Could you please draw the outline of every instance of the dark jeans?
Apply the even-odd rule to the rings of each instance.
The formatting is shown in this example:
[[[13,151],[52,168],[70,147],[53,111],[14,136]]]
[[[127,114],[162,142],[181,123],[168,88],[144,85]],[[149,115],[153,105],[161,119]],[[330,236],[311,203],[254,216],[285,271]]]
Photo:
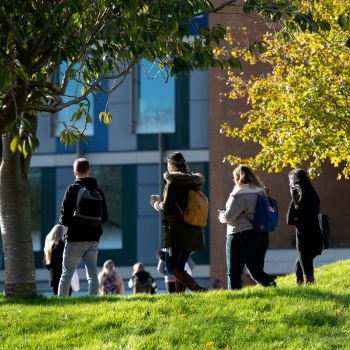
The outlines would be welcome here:
[[[176,282],[166,282],[165,284],[167,292],[170,293],[175,293],[176,291]]]
[[[295,273],[298,275],[313,276],[314,272],[313,261],[317,254],[304,251],[298,251],[298,257],[296,261],[295,268]]]
[[[227,277],[228,275],[228,289],[241,289],[242,285],[241,277],[245,264],[254,281],[265,287],[270,286],[276,286],[276,284],[272,278],[268,274],[264,272],[264,262],[265,256],[269,243],[269,234],[267,233],[253,229],[240,232],[227,236],[226,247]]]
[[[167,271],[172,275],[175,270],[184,271],[185,271],[185,265],[189,257],[191,252],[188,250],[176,247],[173,247],[171,256],[168,254],[166,254],[166,267]]]

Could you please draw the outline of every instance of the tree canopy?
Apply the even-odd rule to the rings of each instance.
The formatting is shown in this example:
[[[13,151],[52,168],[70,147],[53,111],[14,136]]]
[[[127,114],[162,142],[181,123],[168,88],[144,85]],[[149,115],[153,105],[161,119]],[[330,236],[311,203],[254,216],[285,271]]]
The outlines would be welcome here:
[[[230,55],[239,59],[247,65],[254,65],[261,62],[269,65],[271,69],[262,75],[251,75],[229,68],[227,79],[230,88],[226,96],[231,99],[246,98],[250,109],[240,115],[245,125],[238,127],[227,121],[221,128],[225,136],[259,144],[259,151],[253,156],[245,158],[237,154],[228,155],[229,162],[247,164],[253,167],[278,172],[287,167],[308,166],[310,173],[315,176],[320,173],[325,162],[329,162],[340,169],[338,177],[350,178],[350,51],[348,46],[350,33],[350,3],[345,0],[321,0],[319,1],[298,1],[301,8],[308,11],[321,23],[329,23],[327,30],[320,33],[311,32],[307,30],[296,32],[285,40],[280,36],[267,33],[259,46],[260,54],[250,46],[241,47],[235,46],[238,40],[233,33],[226,36],[226,42],[234,45],[234,49],[226,48],[217,51],[218,55]]]
[[[88,96],[99,90],[107,92],[102,83],[103,79],[113,80],[111,91],[117,88],[136,63],[142,58],[158,63],[159,69],[165,70],[167,74],[174,75],[180,72],[221,64],[212,54],[212,43],[218,43],[223,37],[225,30],[219,26],[209,29],[200,29],[189,41],[190,31],[195,25],[189,20],[197,15],[203,15],[214,9],[210,1],[198,0],[189,2],[140,0],[129,1],[107,0],[89,0],[43,1],[16,0],[0,2],[0,131],[11,133],[14,137],[11,147],[14,152],[17,148],[26,155],[39,144],[33,129],[39,112],[55,113],[72,104],[79,104],[80,108],[73,118],[72,122],[83,117],[91,123],[91,117],[88,112]],[[62,134],[62,140],[68,144],[73,143],[80,137],[84,138],[82,131],[71,125],[66,127]],[[68,96],[67,87],[70,80],[75,80],[81,84],[81,90],[74,96]],[[68,65],[63,76],[57,76],[58,68],[64,62]],[[110,116],[106,113],[102,116],[105,122],[109,122]]]

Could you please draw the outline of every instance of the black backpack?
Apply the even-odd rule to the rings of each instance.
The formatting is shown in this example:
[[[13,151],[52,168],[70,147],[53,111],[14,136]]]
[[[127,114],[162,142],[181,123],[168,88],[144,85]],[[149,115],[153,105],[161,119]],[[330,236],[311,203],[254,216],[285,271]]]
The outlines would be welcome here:
[[[153,280],[150,276],[145,279],[141,279],[136,275],[134,275],[133,278],[133,293],[145,293],[152,294],[152,288]]]
[[[78,192],[77,196],[76,205],[76,210],[73,215],[75,222],[80,224],[97,227],[101,226],[102,222],[102,209],[103,201],[101,195],[98,190],[93,188],[81,187]]]

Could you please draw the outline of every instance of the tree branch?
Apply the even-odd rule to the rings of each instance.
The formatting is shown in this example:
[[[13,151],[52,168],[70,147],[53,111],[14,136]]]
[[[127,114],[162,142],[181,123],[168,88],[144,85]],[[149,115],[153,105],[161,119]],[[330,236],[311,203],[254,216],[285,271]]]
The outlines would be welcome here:
[[[25,49],[26,45],[16,27],[12,22],[11,20],[4,11],[1,11],[0,14],[0,20],[5,20],[9,25],[12,31],[13,31],[14,37],[15,40],[20,49],[23,50]]]
[[[102,81],[103,77],[99,77],[95,82],[95,83],[88,88],[82,96],[78,97],[75,98],[67,102],[63,103],[59,103],[55,105],[52,106],[39,104],[29,104],[25,105],[22,109],[22,111],[35,111],[44,112],[55,113],[63,109],[72,105],[77,104],[82,101],[87,99],[88,96],[92,93],[95,88],[99,87],[100,82]]]
[[[211,13],[216,13],[223,9],[224,8],[228,6],[230,6],[237,2],[237,0],[229,0],[231,1],[226,1],[220,5],[216,7],[211,10],[203,12],[197,15],[203,15]]]

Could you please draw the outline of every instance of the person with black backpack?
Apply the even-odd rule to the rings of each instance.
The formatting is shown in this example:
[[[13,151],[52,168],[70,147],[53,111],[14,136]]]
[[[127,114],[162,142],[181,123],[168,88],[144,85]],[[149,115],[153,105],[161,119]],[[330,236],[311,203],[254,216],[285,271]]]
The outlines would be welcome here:
[[[165,185],[163,193],[163,200],[158,196],[151,196],[150,203],[153,208],[163,213],[163,231],[162,242],[163,248],[167,251],[166,260],[166,268],[169,273],[175,276],[176,282],[176,292],[184,292],[187,288],[193,291],[205,291],[206,289],[198,284],[185,270],[185,265],[190,255],[194,251],[198,251],[204,249],[204,242],[202,226],[206,221],[207,207],[208,204],[206,200],[202,203],[206,207],[204,211],[200,210],[193,216],[201,219],[194,222],[187,221],[184,214],[188,211],[189,196],[190,191],[200,191],[204,182],[204,178],[202,174],[188,171],[184,157],[179,151],[168,155],[168,163],[167,170],[164,174]],[[195,224],[200,222],[200,226]]]
[[[264,186],[258,177],[254,174],[252,170],[246,166],[241,165],[234,169],[233,174],[235,185],[226,203],[226,209],[219,211],[219,221],[227,226],[226,254],[228,285],[228,290],[241,289],[242,285],[241,276],[243,272],[244,266],[246,266],[253,280],[265,287],[272,286],[276,286],[275,280],[264,271],[264,262],[269,243],[269,232],[258,229],[254,226],[256,208],[258,200],[258,196],[265,191]]]
[[[142,263],[138,262],[133,265],[133,273],[128,283],[129,288],[131,288],[134,294],[138,293],[155,294],[157,291],[157,285],[155,281],[149,272],[145,271],[144,265]]]
[[[89,287],[88,291],[89,295],[95,295],[99,293],[99,285],[97,267],[98,243],[103,231],[102,224],[106,222],[108,218],[108,213],[105,198],[102,190],[98,188],[96,179],[90,176],[90,165],[88,160],[84,158],[79,158],[74,161],[73,172],[76,178],[75,182],[67,187],[61,207],[60,223],[66,227],[64,238],[65,244],[63,255],[63,259],[62,274],[60,280],[58,294],[60,296],[68,296],[71,280],[75,270],[81,257],[85,265]]]

